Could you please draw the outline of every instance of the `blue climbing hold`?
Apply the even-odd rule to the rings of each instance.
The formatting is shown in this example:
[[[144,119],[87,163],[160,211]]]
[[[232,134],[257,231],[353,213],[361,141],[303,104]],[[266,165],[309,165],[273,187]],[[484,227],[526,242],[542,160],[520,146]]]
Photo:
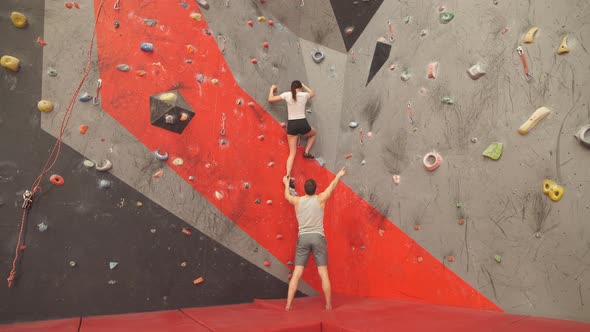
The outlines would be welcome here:
[[[183,8],[187,8],[188,6],[188,4],[184,2],[181,2],[180,4]]]
[[[94,98],[87,93],[84,93],[83,95],[79,97],[79,101],[82,102],[88,102]]]
[[[145,42],[141,44],[140,49],[145,52],[153,52],[153,45],[154,44]]]

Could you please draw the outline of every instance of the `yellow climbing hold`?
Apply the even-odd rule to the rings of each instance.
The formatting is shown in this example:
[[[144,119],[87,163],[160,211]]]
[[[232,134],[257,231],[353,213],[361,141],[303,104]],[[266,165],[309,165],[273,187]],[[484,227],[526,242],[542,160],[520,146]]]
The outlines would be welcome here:
[[[563,37],[561,42],[557,53],[559,54],[563,54],[571,52],[570,51],[570,49],[567,44],[568,35],[563,36]]]
[[[17,72],[19,69],[20,64],[20,60],[18,58],[11,56],[7,55],[5,55],[0,58],[0,65],[12,71]]]
[[[523,40],[525,44],[526,43],[533,43],[534,37],[537,31],[538,31],[538,27],[533,27],[529,29],[529,30],[526,34]]]
[[[53,111],[54,107],[53,103],[51,101],[47,100],[40,100],[37,106],[39,111],[46,113]]]
[[[198,13],[194,12],[196,13],[192,13],[191,12],[190,17],[193,19],[197,21],[201,21],[202,15],[203,14]]]
[[[24,14],[17,12],[13,12],[10,14],[10,18],[14,26],[18,28],[23,28],[27,26],[27,18]]]
[[[524,135],[528,134],[530,130],[532,130],[537,124],[539,122],[548,115],[551,111],[551,110],[546,107],[541,107],[535,111],[526,122],[522,124],[518,131],[519,134]]]
[[[258,22],[265,22],[267,20],[265,16],[260,16],[257,18]]]
[[[164,93],[160,95],[159,99],[163,101],[174,101],[176,98],[176,94],[171,92],[167,92],[169,93]]]
[[[562,198],[564,191],[563,187],[557,185],[554,181],[545,179],[544,181],[543,179],[543,190],[544,194],[548,195],[551,200],[554,201],[558,201]]]
[[[551,180],[546,179],[544,180],[543,181],[543,192],[544,194],[548,194],[553,187],[557,185],[556,184],[555,182]]]
[[[174,159],[172,163],[173,163],[173,165],[177,166],[181,166],[185,163],[184,162],[182,158],[178,158]]]

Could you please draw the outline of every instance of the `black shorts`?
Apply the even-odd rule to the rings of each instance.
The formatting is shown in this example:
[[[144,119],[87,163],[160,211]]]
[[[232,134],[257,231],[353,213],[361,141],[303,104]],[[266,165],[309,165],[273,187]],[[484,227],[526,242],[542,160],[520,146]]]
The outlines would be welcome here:
[[[291,120],[288,120],[287,127],[287,134],[292,135],[304,135],[310,132],[311,131],[311,127],[305,118],[301,119]]]

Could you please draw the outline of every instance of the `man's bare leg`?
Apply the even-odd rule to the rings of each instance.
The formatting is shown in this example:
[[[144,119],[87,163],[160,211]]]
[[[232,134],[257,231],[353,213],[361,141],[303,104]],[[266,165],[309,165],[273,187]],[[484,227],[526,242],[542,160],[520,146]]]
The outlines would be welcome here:
[[[304,268],[304,266],[298,265],[296,265],[292,275],[292,277],[289,283],[288,294],[287,303],[285,309],[286,311],[290,311],[292,308],[292,302],[294,298],[296,292],[298,288],[299,280],[301,278]]]
[[[318,272],[321,279],[323,292],[324,292],[326,303],[325,309],[328,310],[332,310],[331,295],[331,285],[329,277],[328,272],[327,266],[318,266]]]

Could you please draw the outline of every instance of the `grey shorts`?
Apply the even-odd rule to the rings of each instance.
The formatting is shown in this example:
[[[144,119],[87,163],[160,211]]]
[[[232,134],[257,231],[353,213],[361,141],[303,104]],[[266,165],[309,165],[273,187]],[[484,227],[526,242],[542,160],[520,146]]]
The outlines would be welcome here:
[[[295,263],[296,266],[306,266],[309,257],[311,252],[313,252],[314,258],[317,266],[327,266],[328,262],[327,249],[327,242],[324,236],[318,233],[310,233],[308,234],[303,234],[298,237],[298,239],[296,248]]]

